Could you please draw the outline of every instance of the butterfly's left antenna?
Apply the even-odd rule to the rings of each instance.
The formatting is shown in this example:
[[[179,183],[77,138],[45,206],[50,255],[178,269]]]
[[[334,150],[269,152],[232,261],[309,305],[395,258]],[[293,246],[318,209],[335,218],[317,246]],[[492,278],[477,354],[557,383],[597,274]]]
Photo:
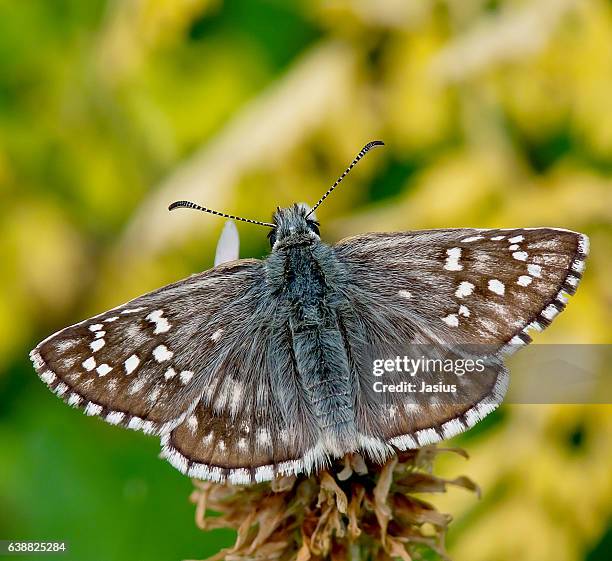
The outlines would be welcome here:
[[[345,177],[351,170],[363,157],[368,151],[377,146],[383,146],[385,143],[379,140],[375,140],[367,143],[357,155],[352,162],[348,167],[338,179],[319,200],[312,208],[306,216],[307,217],[315,211],[321,204],[341,182]]]
[[[182,201],[176,201],[169,205],[168,210],[171,211],[174,209],[181,207],[188,208],[210,213],[219,216],[231,219],[273,228],[276,228],[276,224],[265,222],[244,218],[206,208],[190,201],[180,200]]]

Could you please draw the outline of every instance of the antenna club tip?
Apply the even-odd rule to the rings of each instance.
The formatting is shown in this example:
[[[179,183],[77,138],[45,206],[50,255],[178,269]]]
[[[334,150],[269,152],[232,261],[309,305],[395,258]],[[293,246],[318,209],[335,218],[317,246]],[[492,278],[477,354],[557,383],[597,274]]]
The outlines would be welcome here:
[[[168,210],[171,211],[177,208],[186,206],[186,201],[175,201],[168,206]]]
[[[375,140],[367,143],[364,148],[364,151],[367,151],[377,146],[383,146],[385,145],[383,141],[379,140]]]

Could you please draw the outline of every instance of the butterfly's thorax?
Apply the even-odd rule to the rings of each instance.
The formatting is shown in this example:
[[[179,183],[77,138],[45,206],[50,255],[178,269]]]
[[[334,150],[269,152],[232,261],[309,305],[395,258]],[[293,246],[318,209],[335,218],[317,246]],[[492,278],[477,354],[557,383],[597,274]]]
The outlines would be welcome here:
[[[328,446],[332,448],[345,445],[355,437],[355,420],[348,360],[339,317],[339,309],[347,304],[339,289],[342,284],[345,273],[330,247],[311,237],[296,235],[283,240],[266,261],[266,277],[271,294],[277,301],[290,335],[297,377],[319,429]]]

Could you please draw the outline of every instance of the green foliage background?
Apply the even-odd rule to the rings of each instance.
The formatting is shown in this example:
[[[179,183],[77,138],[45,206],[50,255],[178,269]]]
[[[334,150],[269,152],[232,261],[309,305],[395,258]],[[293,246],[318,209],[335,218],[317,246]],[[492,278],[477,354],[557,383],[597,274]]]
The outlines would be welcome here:
[[[366,141],[381,137],[388,147],[367,158],[318,213],[326,240],[364,231],[468,226],[495,227],[555,225],[591,235],[592,254],[583,284],[568,308],[537,342],[609,343],[611,338],[612,156],[612,4],[603,0],[448,0],[444,1],[120,0],[0,0],[0,538],[68,540],[72,549],[68,558],[81,561],[202,558],[232,542],[229,533],[202,533],[194,526],[189,481],[159,459],[156,439],[114,428],[62,405],[38,381],[26,356],[30,348],[49,333],[163,284],[210,267],[221,221],[195,213],[166,213],[169,201],[189,197],[211,207],[266,220],[275,206],[317,199]],[[483,501],[457,491],[437,502],[456,517],[448,544],[454,560],[603,561],[612,555],[612,411],[610,406],[506,406],[471,432],[455,440],[473,455],[468,464],[450,461],[440,469],[467,473],[484,487]],[[263,230],[241,224],[242,256],[261,256],[268,250]]]

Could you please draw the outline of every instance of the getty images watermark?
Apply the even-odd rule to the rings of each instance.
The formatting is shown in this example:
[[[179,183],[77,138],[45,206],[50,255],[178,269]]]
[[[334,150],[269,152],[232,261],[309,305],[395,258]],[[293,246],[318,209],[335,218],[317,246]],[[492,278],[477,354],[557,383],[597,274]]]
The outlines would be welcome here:
[[[612,345],[568,344],[532,344],[511,355],[500,354],[496,347],[481,345],[459,345],[448,347],[437,345],[410,345],[391,350],[387,355],[364,353],[357,364],[359,375],[372,393],[385,403],[393,400],[393,394],[411,394],[419,404],[422,395],[427,403],[469,403],[478,398],[502,376],[509,380],[504,402],[519,404],[612,404]]]
[[[372,363],[372,374],[376,377],[381,377],[388,374],[398,374],[407,375],[414,379],[389,382],[381,380],[374,381],[372,387],[376,393],[448,393],[453,394],[457,392],[457,384],[449,383],[445,380],[432,380],[432,376],[439,375],[448,379],[449,375],[462,376],[466,374],[485,372],[485,359],[439,358],[430,358],[423,356],[418,358],[396,356],[395,358],[381,359],[375,359]],[[423,376],[428,379],[416,380],[416,376]]]

